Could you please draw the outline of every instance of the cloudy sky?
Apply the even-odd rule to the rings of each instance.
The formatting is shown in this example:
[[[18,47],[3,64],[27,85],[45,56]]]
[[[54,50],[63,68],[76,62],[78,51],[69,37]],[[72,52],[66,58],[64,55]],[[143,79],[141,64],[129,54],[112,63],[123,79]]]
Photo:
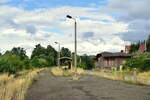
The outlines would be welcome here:
[[[77,19],[78,27],[78,54],[85,54],[83,53],[91,54],[95,54],[104,51],[116,52],[124,49],[124,46],[133,42],[137,42],[137,41],[146,39],[150,32],[150,0],[0,0],[0,52],[4,52],[10,49],[15,46],[16,47],[20,46],[26,49],[28,55],[30,55],[32,51],[36,44],[40,43],[41,45],[45,47],[50,44],[56,49],[58,47],[54,42],[56,41],[61,43],[61,46],[66,47],[73,51],[74,49],[74,28],[73,30],[74,21],[66,18],[66,15],[71,15]]]

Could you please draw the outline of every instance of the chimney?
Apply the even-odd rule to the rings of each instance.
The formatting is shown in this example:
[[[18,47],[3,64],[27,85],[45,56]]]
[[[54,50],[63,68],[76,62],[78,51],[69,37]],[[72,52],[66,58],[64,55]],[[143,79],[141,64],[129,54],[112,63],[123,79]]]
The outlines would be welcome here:
[[[125,51],[121,50],[121,54],[122,53]]]

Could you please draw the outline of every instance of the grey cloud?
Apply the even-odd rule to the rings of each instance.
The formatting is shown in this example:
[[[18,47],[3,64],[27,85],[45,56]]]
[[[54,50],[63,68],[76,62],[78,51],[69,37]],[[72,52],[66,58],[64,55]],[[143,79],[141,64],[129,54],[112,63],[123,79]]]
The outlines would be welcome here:
[[[150,8],[149,3],[150,5],[150,0],[108,0],[109,3],[108,8],[105,9],[107,9],[114,12],[114,13],[118,13],[124,15],[119,18],[120,20],[122,17],[122,21],[123,19],[125,20],[129,19],[127,20],[142,19],[149,19],[150,17],[150,10],[149,10]]]
[[[84,32],[81,38],[82,38],[83,41],[86,41],[92,43],[93,45],[97,45],[101,43],[105,44],[104,38],[103,40],[101,37],[97,36],[96,37],[94,32]]]
[[[34,34],[38,31],[37,30],[34,25],[27,25],[23,23],[17,23],[12,19],[7,19],[5,24],[15,29],[16,30],[25,30],[27,33]]]
[[[131,21],[129,24],[128,29],[129,31],[125,33],[124,32],[121,36],[121,38],[127,41],[137,42],[138,41],[142,41],[146,39],[147,39],[147,38],[150,34],[150,21],[148,20],[133,20],[135,21]]]
[[[107,9],[106,7],[107,10],[113,12],[113,13],[117,13],[121,16],[117,17],[118,22],[119,21],[120,21],[124,22],[128,24],[128,32],[123,33],[122,32],[120,36],[123,40],[127,41],[130,41],[135,42],[141,40],[145,40],[150,33],[149,34],[150,30],[150,10],[149,10],[150,8],[149,3],[150,5],[150,0],[108,0],[109,4]]]
[[[28,26],[25,26],[27,34],[28,33],[35,34],[37,32],[36,28],[32,25],[33,26],[30,25],[26,25]]]
[[[140,30],[145,30],[150,31],[150,20],[133,20],[135,21],[131,21],[129,25],[130,30],[131,29]]]
[[[84,34],[83,32],[82,38],[90,38],[94,36],[94,32],[85,32]]]
[[[130,31],[125,33],[124,33],[121,35],[120,36],[123,40],[128,41],[136,42],[146,40],[144,39],[148,39],[147,38],[150,34],[150,33],[149,33],[146,31]]]

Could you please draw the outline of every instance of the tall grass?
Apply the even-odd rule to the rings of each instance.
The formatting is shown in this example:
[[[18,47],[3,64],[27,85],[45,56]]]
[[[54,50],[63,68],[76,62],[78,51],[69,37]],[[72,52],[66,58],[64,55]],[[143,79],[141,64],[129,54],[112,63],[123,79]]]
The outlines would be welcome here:
[[[126,71],[115,71],[111,73],[101,72],[93,72],[89,74],[94,75],[101,77],[108,78],[106,79],[119,80],[124,81],[130,83],[138,84],[143,85],[150,85],[150,72],[136,73],[134,71],[130,71],[124,70]]]
[[[58,76],[73,76],[75,73],[75,69],[64,70],[63,68],[56,67],[52,67],[54,68],[51,68],[51,71],[53,75]],[[83,69],[79,68],[77,68],[77,75],[81,75],[85,73],[85,71]]]
[[[2,74],[0,76],[0,100],[24,100],[25,93],[26,93],[28,88],[31,84],[33,80],[37,77],[39,71],[43,70],[41,69],[33,69],[35,70],[25,71],[19,72],[17,76],[16,75]]]

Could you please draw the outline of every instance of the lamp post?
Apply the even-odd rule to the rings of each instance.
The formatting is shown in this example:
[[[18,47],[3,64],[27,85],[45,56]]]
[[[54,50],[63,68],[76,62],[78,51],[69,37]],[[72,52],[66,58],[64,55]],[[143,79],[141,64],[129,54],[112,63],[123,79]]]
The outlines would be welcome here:
[[[58,67],[60,67],[60,43],[59,42],[55,42],[57,45],[58,43],[58,61],[57,64],[58,62]]]
[[[75,21],[74,26],[75,38],[75,42],[74,40],[75,44],[74,46],[75,50],[74,52],[75,52],[74,56],[74,60],[75,74],[75,78],[77,75],[77,23],[76,19],[69,15],[65,16],[70,19],[73,19]]]

